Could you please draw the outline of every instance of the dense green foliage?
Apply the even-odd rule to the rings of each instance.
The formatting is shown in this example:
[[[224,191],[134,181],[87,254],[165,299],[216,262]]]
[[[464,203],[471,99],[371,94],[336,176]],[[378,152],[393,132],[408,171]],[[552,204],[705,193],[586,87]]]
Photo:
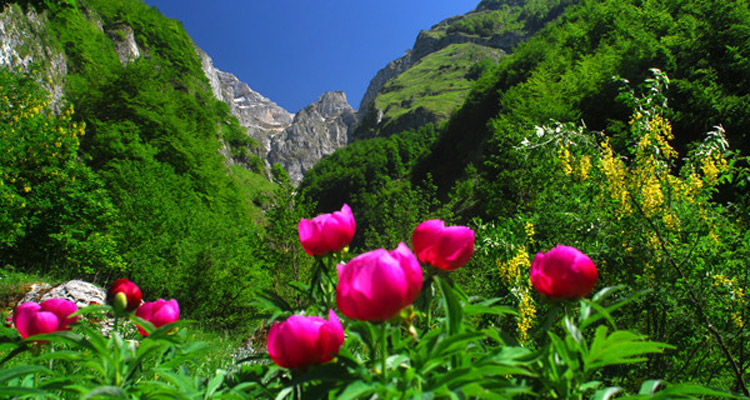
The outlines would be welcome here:
[[[45,109],[27,125],[9,126],[24,136],[47,119],[54,123],[48,136],[34,136],[33,148],[11,147],[20,152],[33,152],[42,166],[55,156],[62,160],[43,173],[60,177],[48,182],[45,176],[16,178],[15,191],[26,195],[26,211],[19,205],[9,221],[3,260],[19,269],[58,273],[68,278],[84,277],[104,283],[122,275],[138,281],[146,294],[178,299],[189,316],[228,325],[247,322],[240,315],[248,309],[249,287],[271,285],[262,227],[257,224],[261,215],[259,207],[274,187],[258,174],[242,169],[228,169],[220,152],[221,142],[226,143],[235,161],[262,173],[265,166],[252,152],[255,145],[222,102],[214,99],[192,42],[179,22],[165,18],[155,9],[135,0],[106,1],[90,0],[79,4],[27,3],[44,11],[50,28],[49,43],[64,51],[67,61],[66,96],[75,109],[56,119]],[[108,34],[115,35],[122,26],[131,26],[142,56],[123,65]],[[63,155],[41,153],[38,148],[59,146]],[[44,98],[39,92],[23,94]],[[32,156],[18,153],[13,159]],[[29,170],[36,165],[19,166]],[[33,246],[42,251],[28,251]]]
[[[40,89],[33,76],[0,69],[0,136],[0,225],[0,250],[4,264],[71,274],[121,274],[123,262],[115,246],[114,238],[117,225],[117,214],[101,181],[93,171],[78,158],[79,141],[84,133],[83,125],[72,121],[72,107],[58,116],[48,110],[49,96]]]
[[[650,336],[677,345],[680,351],[653,359],[643,371],[630,371],[634,379],[655,368],[666,371],[668,379],[691,379],[746,392],[744,380],[748,352],[745,337],[748,239],[747,160],[739,156],[748,149],[747,88],[750,9],[746,1],[677,0],[666,2],[587,0],[568,7],[563,15],[480,76],[464,103],[430,143],[397,176],[415,186],[429,181],[438,188],[420,193],[419,204],[425,204],[427,212],[475,225],[483,237],[475,267],[464,269],[459,278],[471,292],[504,296],[529,313],[506,326],[534,339],[544,335],[544,328],[535,324],[532,311],[537,307],[523,287],[524,276],[507,272],[528,270],[529,255],[560,243],[578,246],[593,255],[602,269],[602,284],[650,289],[646,299],[630,309],[622,320]],[[302,193],[333,203],[347,200],[328,166],[322,163],[302,183]],[[663,126],[659,134],[675,153],[657,153],[658,162],[648,164],[639,138],[655,136],[644,126]],[[383,236],[416,218],[408,213],[392,225],[366,220],[357,226]],[[606,155],[624,161],[626,181],[608,181]],[[360,177],[375,164],[364,158],[341,176]],[[633,208],[632,214],[619,214],[615,193]],[[652,66],[670,75],[669,86],[652,76]],[[344,160],[356,154],[353,147],[339,151],[330,158]],[[630,91],[628,82],[644,83],[642,98]],[[372,212],[359,202],[354,215]],[[362,199],[380,192],[376,187],[358,196]],[[372,181],[362,178],[356,187],[365,187]],[[658,194],[654,182],[636,177],[658,178]],[[385,182],[396,175],[378,177]],[[655,164],[667,169],[649,170]],[[685,191],[692,184],[696,193]]]
[[[406,241],[418,223],[432,217],[470,225],[478,231],[474,261],[451,276],[470,294],[455,292],[447,279],[431,277],[421,300],[423,342],[410,342],[411,335],[396,329],[389,343],[406,357],[391,372],[403,377],[379,384],[387,351],[374,348],[375,338],[390,339],[363,325],[347,325],[356,341],[341,358],[345,363],[325,365],[320,375],[295,376],[256,365],[235,376],[218,373],[209,381],[172,368],[188,360],[164,329],[147,345],[164,352],[164,372],[173,380],[164,389],[210,397],[211,388],[235,392],[231,386],[249,376],[252,395],[288,394],[303,387],[322,388],[321,379],[336,375],[339,393],[378,393],[385,396],[422,385],[439,396],[453,394],[434,377],[454,378],[459,388],[479,396],[482,383],[534,392],[579,395],[615,386],[652,395],[654,371],[671,381],[695,381],[748,395],[746,376],[750,355],[746,339],[750,207],[748,158],[750,60],[750,7],[747,1],[685,0],[482,1],[479,12],[444,28],[456,33],[487,37],[506,29],[522,34],[545,28],[496,64],[474,45],[453,45],[433,54],[387,85],[379,99],[392,119],[427,106],[451,118],[447,123],[355,142],[321,161],[295,190],[278,164],[265,180],[263,163],[252,153],[256,148],[224,104],[214,99],[192,42],[180,25],[135,0],[23,1],[24,7],[37,7],[49,21],[49,43],[64,52],[68,62],[67,101],[56,115],[33,75],[0,71],[0,258],[7,266],[62,278],[86,277],[103,284],[123,275],[137,281],[148,298],[177,297],[187,317],[226,327],[245,327],[253,307],[266,301],[296,309],[313,305],[305,296],[315,291],[296,281],[315,280],[314,263],[298,246],[297,221],[350,204],[358,225],[355,239],[341,257]],[[536,297],[527,278],[532,255],[560,243],[579,247],[598,264],[600,287],[618,286],[645,291],[620,302],[617,319],[598,317],[614,331],[623,325],[673,347],[657,345],[647,363],[614,363],[593,373],[575,362],[611,338],[605,325],[591,326],[586,341],[571,320],[551,329],[557,308]],[[56,390],[59,377],[43,366],[0,377],[0,383],[22,392],[34,386],[29,370]],[[110,39],[124,24],[132,28],[142,56],[123,65]],[[154,372],[144,367],[144,379],[113,383],[94,380],[80,392],[117,385],[135,396],[148,392]],[[486,316],[482,307],[467,310],[465,332],[452,331],[475,296],[493,298],[518,309],[500,308]],[[125,356],[141,354],[113,335],[105,347],[76,349],[82,357],[114,347]],[[97,335],[90,331],[49,338],[74,347]],[[8,330],[4,345],[27,349]],[[237,164],[230,167],[220,152],[223,142]],[[503,371],[487,378],[478,361]],[[430,313],[442,307],[447,315],[433,324]],[[617,333],[626,345],[638,339],[629,333]],[[278,317],[290,311],[270,309],[268,316]],[[518,351],[522,359],[507,356],[503,349]],[[599,300],[578,306],[591,312]],[[536,379],[511,381],[509,373]],[[490,380],[471,384],[471,376]],[[577,320],[584,331],[586,316]]]

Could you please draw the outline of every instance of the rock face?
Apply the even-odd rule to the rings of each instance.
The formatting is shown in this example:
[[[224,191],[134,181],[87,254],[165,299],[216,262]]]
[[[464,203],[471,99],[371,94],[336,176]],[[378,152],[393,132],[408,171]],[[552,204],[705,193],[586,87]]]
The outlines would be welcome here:
[[[45,36],[48,30],[45,18],[35,13],[32,8],[26,13],[16,4],[6,4],[0,13],[0,66],[6,66],[13,70],[17,68],[27,71],[31,63],[38,63],[42,68],[41,74],[48,79],[43,79],[42,86],[52,94],[52,106],[56,109],[64,93],[64,78],[67,73],[67,65],[63,52],[48,45]]]
[[[356,126],[358,120],[356,111],[349,105],[343,92],[326,92],[314,103],[295,114],[290,113],[269,99],[254,91],[245,83],[232,74],[218,70],[208,55],[200,49],[196,48],[202,62],[202,68],[210,83],[215,97],[228,105],[230,110],[251,137],[260,145],[261,151],[260,157],[265,160],[267,168],[277,162],[281,164],[295,185],[299,183],[307,170],[323,157],[346,145],[349,140],[349,134]]]
[[[325,92],[316,102],[297,113],[291,125],[280,134],[273,137],[268,158],[269,163],[281,162],[295,186],[301,181],[305,172],[321,159],[347,144],[349,139],[349,133],[356,127],[358,120],[356,111],[348,104],[344,92]]]
[[[267,98],[252,90],[246,83],[242,82],[234,75],[220,70],[215,67],[211,58],[202,50],[196,47],[196,51],[201,58],[202,68],[210,83],[214,97],[227,104],[231,112],[246,130],[248,135],[259,144],[261,151],[260,157],[266,161],[268,167],[267,155],[271,149],[271,139],[292,124],[294,115]]]
[[[132,27],[123,23],[112,26],[105,31],[108,36],[113,42],[115,46],[115,50],[122,64],[126,65],[131,62],[140,57],[141,53],[136,41]]]

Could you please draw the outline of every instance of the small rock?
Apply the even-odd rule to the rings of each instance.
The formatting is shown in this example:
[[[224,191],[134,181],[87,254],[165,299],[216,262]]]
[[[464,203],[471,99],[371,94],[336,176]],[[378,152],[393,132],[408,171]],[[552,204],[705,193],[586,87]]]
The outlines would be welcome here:
[[[36,284],[32,285],[32,290],[26,294],[18,304],[30,301],[40,303],[48,299],[55,298],[61,298],[73,301],[79,309],[87,306],[93,303],[100,304],[105,304],[106,300],[106,291],[98,286],[81,280],[72,280],[53,287],[48,284]]]

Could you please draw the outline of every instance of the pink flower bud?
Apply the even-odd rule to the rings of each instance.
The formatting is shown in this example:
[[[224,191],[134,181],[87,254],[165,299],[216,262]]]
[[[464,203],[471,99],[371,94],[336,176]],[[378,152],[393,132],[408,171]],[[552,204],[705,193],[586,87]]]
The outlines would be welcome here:
[[[117,313],[133,312],[139,307],[142,301],[142,295],[141,291],[137,285],[124,277],[114,282],[110,287],[107,297],[107,301],[112,304]]]
[[[543,295],[555,299],[576,299],[584,297],[590,293],[596,284],[598,275],[596,267],[590,258],[576,248],[558,245],[546,253],[538,253],[534,259],[530,271],[530,279],[535,289]]]
[[[140,306],[136,312],[136,316],[152,323],[157,328],[169,323],[176,322],[179,318],[179,306],[177,301],[173,299],[168,301],[159,298],[156,302],[147,302]],[[136,325],[140,333],[144,336],[148,336],[148,333],[138,325]]]
[[[13,324],[24,339],[35,335],[49,333],[57,331],[68,330],[68,325],[75,322],[79,317],[70,318],[70,315],[78,311],[77,306],[71,300],[54,298],[46,300],[40,304],[33,302],[27,302],[20,305],[15,309],[12,319]]]
[[[323,214],[316,217],[311,220],[301,219],[298,225],[299,237],[304,250],[309,254],[313,256],[319,256],[331,252],[335,252],[341,250],[349,244],[353,238],[355,231],[355,221],[351,210],[349,206],[344,204],[341,211],[337,211],[330,214]]]
[[[444,270],[451,271],[458,269],[467,263],[473,254],[475,240],[474,231],[464,226],[452,226],[446,227],[442,220],[429,220],[420,224],[414,231],[412,237],[412,244],[419,260]]]
[[[409,305],[416,299],[421,289],[423,279],[421,267],[415,256],[403,242],[396,249],[390,252],[380,249],[359,255],[344,265],[340,264],[338,268],[339,281],[336,292],[337,305],[343,314],[350,318],[369,321],[386,321],[395,316],[400,310]]]
[[[329,310],[328,322],[319,317],[309,317],[294,315],[283,322],[274,324],[268,333],[267,344],[268,352],[271,358],[277,365],[287,368],[298,368],[311,365],[324,363],[331,360],[339,351],[344,341],[344,335],[343,328],[337,316],[333,310]]]

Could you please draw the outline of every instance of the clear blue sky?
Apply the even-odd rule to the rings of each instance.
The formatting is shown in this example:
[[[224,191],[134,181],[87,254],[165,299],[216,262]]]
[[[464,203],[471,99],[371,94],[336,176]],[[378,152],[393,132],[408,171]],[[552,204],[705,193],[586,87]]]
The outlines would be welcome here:
[[[166,16],[182,21],[185,28],[196,44],[211,56],[217,68],[234,74],[253,89],[291,112],[295,112],[316,100],[324,91],[339,90],[345,91],[350,104],[356,109],[371,79],[377,71],[412,47],[419,31],[426,29],[446,18],[471,11],[479,4],[478,0],[217,0],[144,0],[147,4],[155,6]]]

